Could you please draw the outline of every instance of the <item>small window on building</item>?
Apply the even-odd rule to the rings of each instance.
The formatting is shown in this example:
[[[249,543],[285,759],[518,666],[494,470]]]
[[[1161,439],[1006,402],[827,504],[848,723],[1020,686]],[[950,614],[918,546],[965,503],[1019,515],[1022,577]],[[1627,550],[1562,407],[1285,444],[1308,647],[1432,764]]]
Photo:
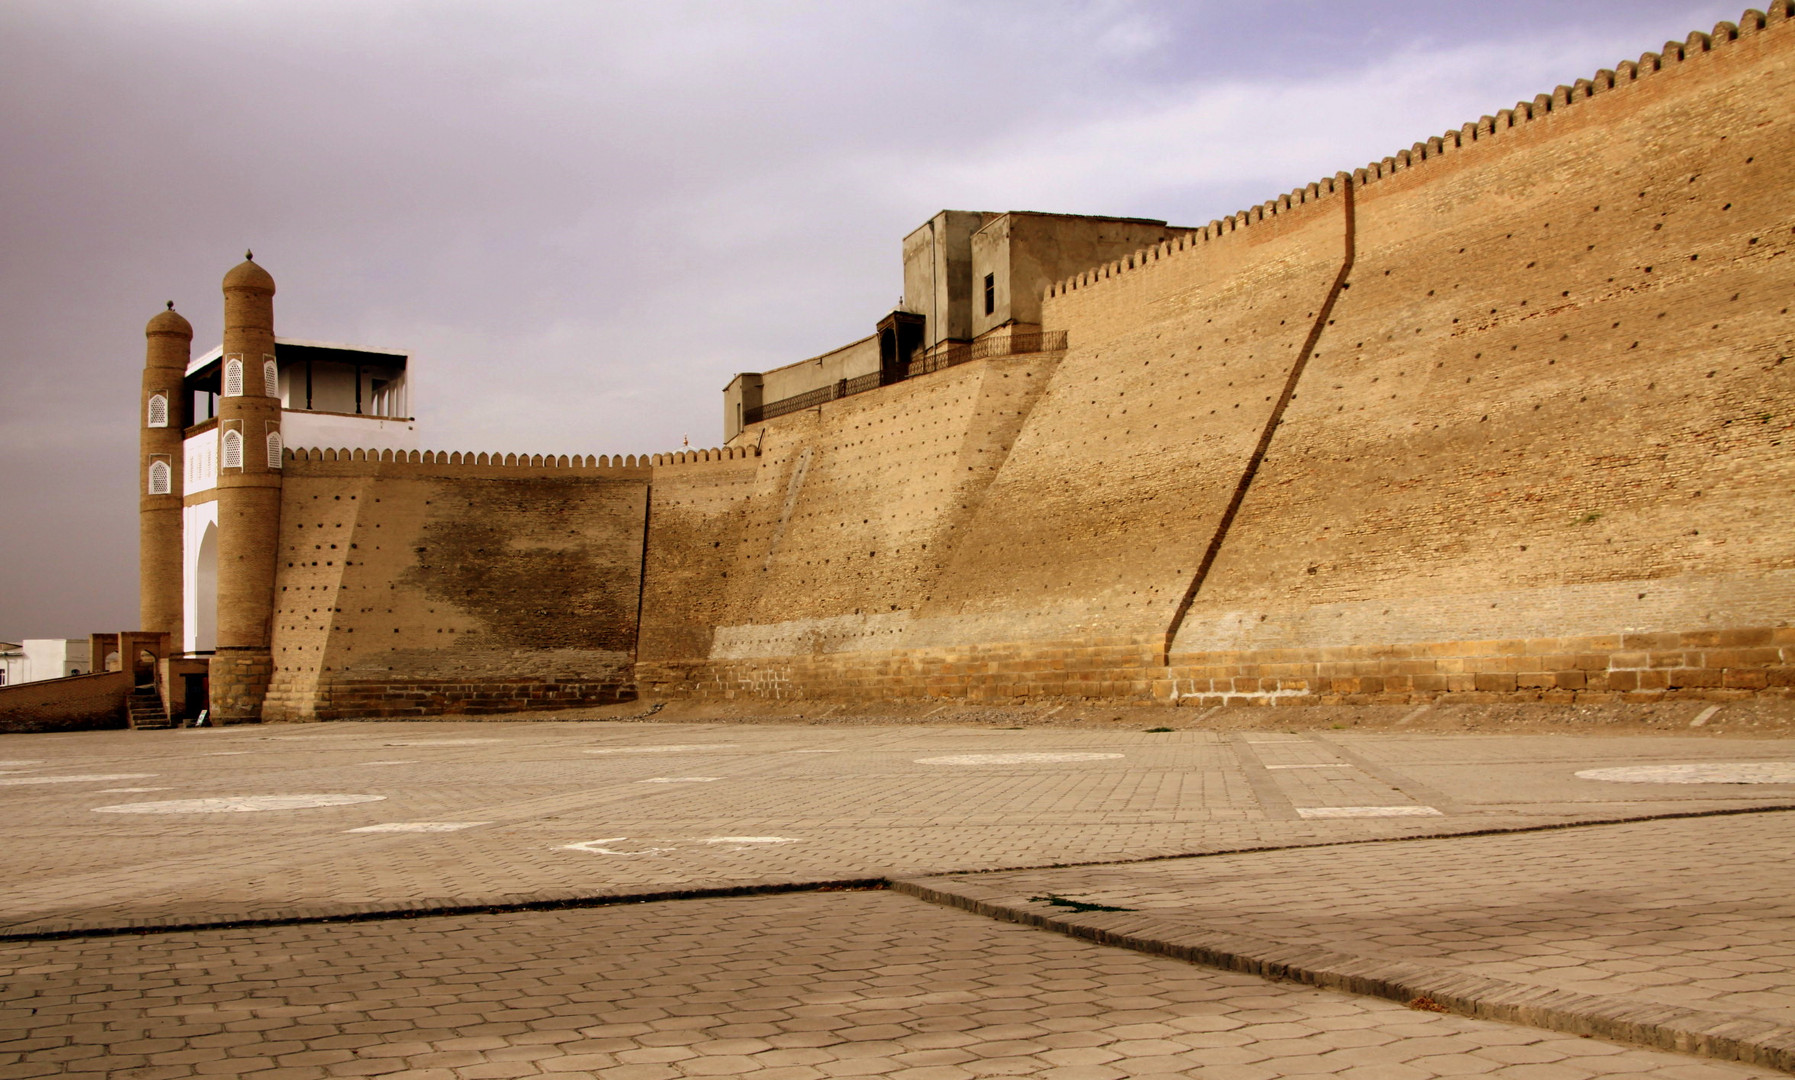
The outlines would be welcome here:
[[[995,308],[995,285],[994,274],[987,274],[984,278],[984,311],[987,316],[994,314]]]
[[[223,396],[235,397],[243,395],[243,365],[240,358],[233,358],[226,361],[224,366],[223,389]]]
[[[237,431],[226,431],[222,437],[222,467],[241,469],[243,465],[243,438],[241,433]]]
[[[278,398],[280,395],[278,368],[274,357],[265,356],[263,363],[264,388],[266,396]]]
[[[150,396],[148,403],[148,409],[147,426],[153,428],[164,428],[168,426],[168,399],[165,393],[155,393]]]
[[[277,431],[272,431],[267,434],[266,441],[267,465],[273,469],[281,469],[283,460],[283,445],[281,433]]]
[[[171,494],[172,471],[169,462],[158,460],[151,463],[148,476],[148,495],[166,495]]]

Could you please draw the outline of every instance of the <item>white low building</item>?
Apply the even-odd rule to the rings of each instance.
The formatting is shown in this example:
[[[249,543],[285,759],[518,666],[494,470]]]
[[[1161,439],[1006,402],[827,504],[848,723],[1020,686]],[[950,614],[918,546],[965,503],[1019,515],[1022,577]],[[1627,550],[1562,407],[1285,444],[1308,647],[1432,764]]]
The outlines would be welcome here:
[[[94,670],[91,660],[91,647],[88,638],[73,639],[26,639],[19,643],[0,643],[0,685],[5,685],[61,678],[72,675],[87,674]]]

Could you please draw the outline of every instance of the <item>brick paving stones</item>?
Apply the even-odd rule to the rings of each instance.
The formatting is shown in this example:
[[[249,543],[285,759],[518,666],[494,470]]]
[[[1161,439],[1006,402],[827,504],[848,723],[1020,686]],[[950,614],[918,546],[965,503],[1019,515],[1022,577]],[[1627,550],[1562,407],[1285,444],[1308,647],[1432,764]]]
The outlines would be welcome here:
[[[376,1075],[397,1080],[539,1076],[653,1080],[713,1076],[800,1080],[861,1076],[932,1080],[1019,1076],[1082,1080],[1159,1076],[1246,1080],[1299,1076],[1402,1080],[1471,1075],[1528,1080],[1634,1077],[1652,1080],[1742,1080],[1773,1075],[1757,1069],[1452,1015],[1217,971],[978,918],[887,892],[841,892],[672,902],[615,908],[270,927],[9,944],[0,955],[0,1077],[105,1077],[159,1080],[221,1076],[290,1080]]]
[[[1542,989],[1591,1010],[1694,1030],[1723,1029],[1782,1047],[1779,1059],[1795,1060],[1795,811],[1679,819],[1516,834],[1370,844],[1063,869],[957,876],[928,882],[945,893],[1006,912],[1054,912],[1084,931],[1126,932],[1160,947],[1177,942],[1266,959],[1308,956],[1296,963],[1318,972],[1390,979],[1419,992],[1436,985],[1485,1000],[1541,1001]]]
[[[1618,784],[1576,775],[1594,769],[1746,763],[1773,779],[1795,753],[1788,741],[1685,738],[668,724],[432,722],[13,736],[1,778],[0,811],[0,1078],[54,1074],[476,1077],[548,1074],[654,1078],[689,1076],[1352,1076],[1757,1077],[1753,1069],[1264,981],[986,920],[887,892],[821,892],[396,919],[390,915],[928,876],[1025,908],[1033,891],[1140,911],[1076,911],[1070,920],[1130,919],[1165,935],[1225,932],[1300,956],[1332,955],[1524,989],[1781,1026],[1788,1014],[1789,924],[1768,911],[1788,889],[1788,836],[1762,823],[1795,819],[1795,784]],[[380,921],[174,929],[351,914]],[[1736,815],[1584,828],[1591,823],[1706,811]],[[1241,853],[1117,866],[1126,860],[1222,852]],[[93,931],[153,926],[168,932],[107,937]],[[1725,1056],[1730,1045],[1668,1041]],[[1571,831],[1474,835],[1563,825]]]
[[[243,729],[10,736],[8,759],[38,762],[0,770],[0,779],[139,774],[130,782],[62,782],[0,787],[7,843],[0,846],[0,932],[152,920],[218,921],[350,907],[519,902],[542,897],[1063,864],[1595,820],[1688,810],[1795,804],[1795,785],[1624,785],[1576,778],[1577,770],[1638,764],[1795,759],[1788,742],[1651,737],[1365,735],[783,725],[398,723],[273,726]],[[284,811],[178,815],[96,812],[96,808],[203,799],[332,794],[383,796],[379,802]],[[714,844],[719,836],[783,836],[793,842],[773,845]],[[457,830],[392,830],[391,825],[481,823]],[[1025,754],[1117,758],[1005,761]],[[714,776],[706,783],[646,783],[642,780]],[[975,756],[1001,760],[927,764],[923,760]]]

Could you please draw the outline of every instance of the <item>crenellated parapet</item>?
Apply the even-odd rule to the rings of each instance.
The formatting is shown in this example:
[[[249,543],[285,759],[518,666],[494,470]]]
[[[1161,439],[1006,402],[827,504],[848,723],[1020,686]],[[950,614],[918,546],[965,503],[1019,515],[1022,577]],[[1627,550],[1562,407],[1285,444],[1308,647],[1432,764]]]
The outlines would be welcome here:
[[[715,463],[742,462],[761,456],[757,446],[700,449],[641,455],[555,455],[485,452],[409,451],[386,449],[297,447],[287,449],[286,460],[295,465],[350,465],[413,466],[436,475],[472,475],[465,470],[539,470],[578,475],[639,474],[644,470]]]
[[[1054,298],[1096,286],[1153,264],[1228,238],[1253,226],[1276,221],[1339,194],[1348,183],[1360,190],[1416,168],[1439,162],[1480,143],[1498,140],[1599,95],[1625,90],[1642,81],[1767,31],[1780,32],[1795,20],[1795,0],[1777,0],[1765,11],[1747,10],[1737,23],[1720,21],[1711,33],[1693,32],[1683,42],[1668,41],[1659,52],[1644,52],[1637,62],[1626,61],[1532,99],[1428,139],[1360,168],[1312,183],[1178,237],[1088,269],[1049,286],[1043,298]]]

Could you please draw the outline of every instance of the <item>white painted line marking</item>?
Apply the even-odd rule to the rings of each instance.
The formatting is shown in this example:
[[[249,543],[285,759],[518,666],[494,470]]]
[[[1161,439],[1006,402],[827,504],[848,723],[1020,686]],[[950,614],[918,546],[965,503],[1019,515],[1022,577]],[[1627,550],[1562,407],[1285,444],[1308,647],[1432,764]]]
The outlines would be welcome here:
[[[171,789],[167,787],[122,787],[118,788],[101,789],[95,792],[100,794],[113,793],[141,793],[168,790]]]
[[[0,768],[14,768],[34,766],[45,764],[42,760],[7,760],[5,761],[0,761]]]
[[[790,753],[799,754],[831,754],[847,752],[839,749],[805,749],[803,750],[790,751]]]
[[[392,822],[366,826],[344,830],[348,833],[434,833],[451,832],[491,824],[491,821],[468,821],[466,822]]]
[[[616,837],[562,845],[561,850],[568,850],[608,855],[649,855],[672,851],[673,848],[654,847],[632,851],[615,850],[604,846],[630,839],[627,837]]]
[[[703,842],[709,844],[739,844],[743,845],[766,844],[782,844],[800,842],[798,839],[773,836],[754,837],[746,836],[725,836],[721,837],[706,838]]]
[[[454,738],[440,739],[387,741],[383,745],[390,747],[447,747],[494,743],[503,741],[499,738],[487,737],[474,737],[472,738]]]
[[[209,752],[201,756],[231,756],[242,755],[251,753],[251,751],[219,751],[217,752]]]
[[[931,764],[972,765],[995,764],[1023,764],[1094,761],[1119,759],[1125,756],[1120,753],[994,753],[990,754],[967,754],[917,759],[916,763]]]
[[[1324,764],[1292,764],[1270,765],[1263,766],[1269,770],[1292,769],[1339,768],[1353,768],[1350,763],[1326,763]]]
[[[406,765],[418,763],[416,760],[378,760],[374,761],[361,762],[360,764],[367,765],[389,766],[394,765]]]
[[[273,811],[357,804],[384,800],[387,796],[358,794],[302,794],[298,795],[269,795],[225,797],[123,804],[93,808],[95,812],[150,814],[178,814]]]
[[[675,745],[587,749],[584,753],[595,754],[669,753],[684,752],[698,752],[721,748],[734,747],[738,744],[723,744],[693,745]]]
[[[1306,819],[1326,819],[1443,816],[1438,809],[1428,806],[1368,806],[1297,808],[1299,816]]]
[[[1710,783],[1727,784],[1756,784],[1795,783],[1795,762],[1748,762],[1744,763],[1694,763],[1629,766],[1582,770],[1575,774],[1578,778],[1615,782],[1688,784]]]
[[[15,786],[81,782],[98,782],[140,779],[153,777],[158,774],[91,774],[25,777],[0,777],[0,785]]]
[[[694,783],[713,782],[719,780],[719,777],[658,777],[638,781],[638,783],[670,784],[683,783]]]
[[[1716,714],[1720,711],[1721,705],[1711,705],[1703,710],[1695,717],[1691,721],[1689,726],[1694,727],[1699,727],[1703,726]]]

